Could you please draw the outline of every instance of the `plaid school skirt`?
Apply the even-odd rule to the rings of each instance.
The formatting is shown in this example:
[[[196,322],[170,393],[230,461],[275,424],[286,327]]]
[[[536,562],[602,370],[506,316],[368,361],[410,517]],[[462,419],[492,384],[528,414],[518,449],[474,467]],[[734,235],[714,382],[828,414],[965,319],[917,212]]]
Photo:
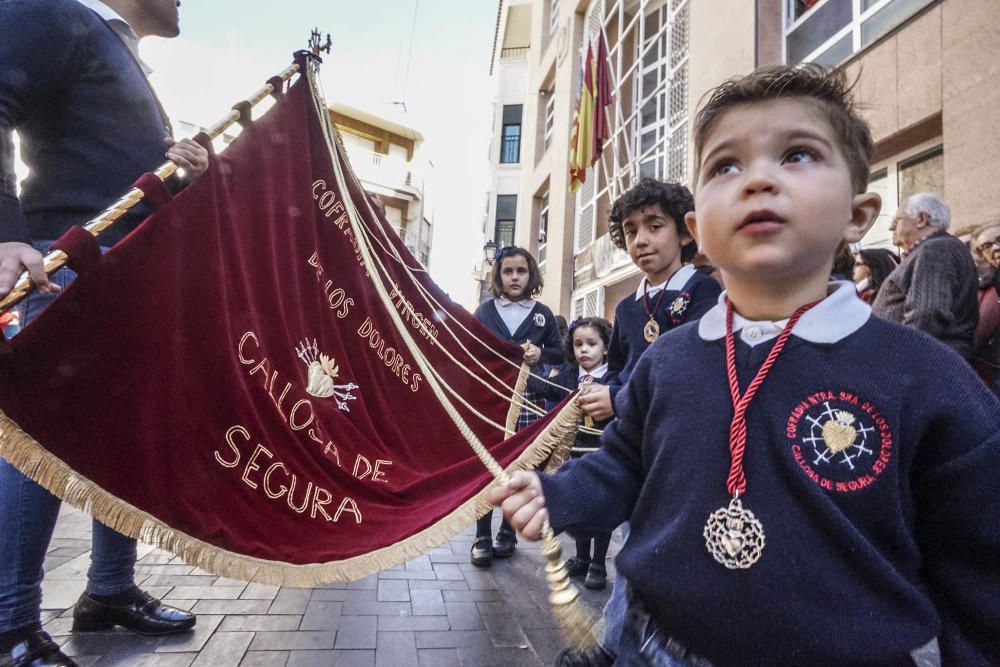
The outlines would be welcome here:
[[[538,420],[540,415],[527,409],[522,408],[518,418],[516,430],[519,431]],[[540,398],[536,393],[526,390],[524,394],[524,399],[537,407],[540,412],[544,412]]]

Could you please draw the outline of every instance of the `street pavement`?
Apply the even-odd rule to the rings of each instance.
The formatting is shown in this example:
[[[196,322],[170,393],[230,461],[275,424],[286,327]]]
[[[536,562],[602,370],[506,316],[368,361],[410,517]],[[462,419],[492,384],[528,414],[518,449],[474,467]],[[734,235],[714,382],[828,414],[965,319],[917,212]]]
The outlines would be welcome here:
[[[91,543],[91,517],[64,505],[46,560],[43,605],[43,626],[79,665],[139,665],[143,667],[234,666],[258,667],[287,666],[502,666],[549,665],[563,646],[550,609],[539,544],[522,541],[511,559],[495,560],[491,569],[479,569],[468,562],[474,526],[447,543],[401,566],[355,582],[336,583],[308,590],[256,584],[215,576],[188,565],[167,552],[140,544],[136,580],[142,588],[172,605],[198,614],[196,629],[183,635],[157,638],[139,636],[122,630],[71,635],[72,607],[85,586]],[[609,555],[609,583],[605,591],[589,591],[576,579],[586,603],[598,613],[609,595],[614,571],[613,558],[622,544],[616,532]],[[563,537],[564,558],[574,554],[572,541]]]

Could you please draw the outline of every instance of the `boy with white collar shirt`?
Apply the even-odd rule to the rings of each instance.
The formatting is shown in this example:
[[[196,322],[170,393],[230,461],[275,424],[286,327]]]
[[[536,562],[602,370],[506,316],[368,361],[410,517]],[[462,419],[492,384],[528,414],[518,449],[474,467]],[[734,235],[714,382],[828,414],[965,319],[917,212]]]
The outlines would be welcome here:
[[[865,192],[872,147],[869,129],[855,113],[844,76],[815,67],[762,69],[718,87],[699,113],[694,131],[697,162],[696,212],[686,218],[692,234],[723,275],[728,292],[698,326],[678,328],[647,349],[617,401],[617,420],[606,429],[600,450],[547,477],[521,472],[491,495],[516,527],[531,539],[547,517],[555,530],[599,530],[630,518],[632,532],[616,563],[629,584],[629,614],[618,657],[623,664],[747,664],[996,664],[1000,659],[1000,509],[995,472],[1000,466],[1000,405],[957,354],[920,332],[874,318],[849,284],[826,283],[839,245],[858,241],[878,216],[879,196]],[[681,384],[664,377],[666,368],[685,379]]]
[[[609,233],[616,246],[628,252],[633,262],[644,274],[634,295],[625,296],[616,307],[612,337],[608,350],[608,376],[606,385],[594,387],[579,398],[580,405],[589,416],[597,420],[613,417],[614,397],[627,381],[639,358],[654,340],[673,328],[696,320],[713,307],[721,289],[716,281],[698,271],[690,263],[698,251],[697,244],[684,225],[684,218],[694,207],[693,196],[684,185],[645,178],[614,201],[609,219]]]

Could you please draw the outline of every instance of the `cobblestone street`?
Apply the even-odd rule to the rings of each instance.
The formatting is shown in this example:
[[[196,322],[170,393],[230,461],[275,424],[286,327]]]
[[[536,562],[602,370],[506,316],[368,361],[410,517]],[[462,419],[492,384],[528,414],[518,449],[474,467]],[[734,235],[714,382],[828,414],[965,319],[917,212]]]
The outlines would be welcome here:
[[[64,506],[45,564],[43,619],[46,629],[80,665],[142,665],[148,667],[226,666],[457,665],[549,665],[562,646],[549,606],[538,543],[520,542],[514,556],[483,570],[469,564],[473,526],[443,546],[403,565],[352,583],[337,583],[314,589],[297,589],[253,584],[212,575],[188,565],[164,551],[140,544],[136,581],[141,587],[172,605],[195,612],[199,618],[193,633],[171,637],[149,638],[122,631],[71,635],[72,606],[84,588],[89,561],[91,517]],[[610,592],[614,561],[609,558],[609,585],[605,591],[589,591],[577,580],[587,604],[599,612]],[[564,537],[564,555],[573,555],[572,542]],[[609,555],[616,554],[621,544],[617,532]]]

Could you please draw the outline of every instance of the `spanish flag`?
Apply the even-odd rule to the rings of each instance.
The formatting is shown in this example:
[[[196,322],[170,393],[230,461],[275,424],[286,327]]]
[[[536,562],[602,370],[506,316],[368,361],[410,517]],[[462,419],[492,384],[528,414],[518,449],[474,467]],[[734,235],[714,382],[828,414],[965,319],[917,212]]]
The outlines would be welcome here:
[[[592,156],[593,145],[594,111],[597,83],[595,76],[593,48],[588,44],[580,90],[574,115],[570,144],[569,172],[570,176],[570,192],[576,192],[585,180],[587,168],[595,161]]]

